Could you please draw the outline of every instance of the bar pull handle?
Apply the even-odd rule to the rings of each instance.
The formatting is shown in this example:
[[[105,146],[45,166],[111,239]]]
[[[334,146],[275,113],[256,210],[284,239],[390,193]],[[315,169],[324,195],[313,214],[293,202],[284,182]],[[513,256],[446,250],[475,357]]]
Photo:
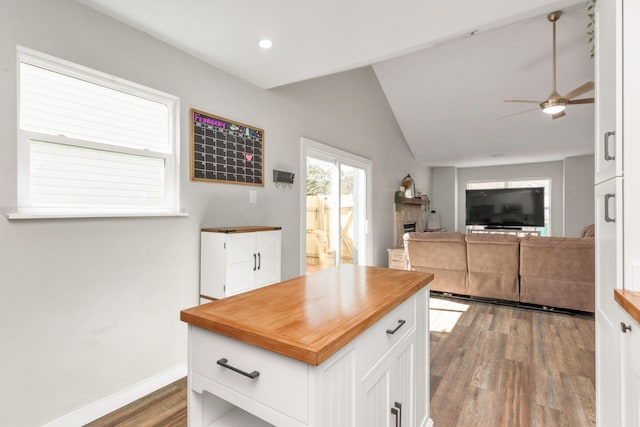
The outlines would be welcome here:
[[[392,335],[396,333],[406,322],[405,320],[400,320],[402,319],[398,320],[398,324],[395,329],[391,330],[392,329],[387,329],[386,332],[387,334]]]
[[[615,218],[612,218],[609,213],[609,201],[611,198],[615,198],[615,194],[605,194],[604,199],[605,208],[604,215],[605,222],[615,222]]]
[[[623,322],[620,322],[620,328],[622,333],[626,333],[627,331],[631,331],[631,325],[627,325]]]
[[[256,271],[257,267],[257,260],[255,252],[253,255],[254,259],[254,264],[253,271]]]
[[[402,406],[399,402],[395,402],[394,405],[395,409],[396,407],[398,411],[398,414],[399,426],[402,427]]]
[[[609,139],[610,137],[615,135],[615,131],[608,131],[610,132],[605,132],[604,137],[604,159],[607,161],[615,160],[615,155],[610,157],[609,152]]]
[[[244,371],[228,364],[228,359],[224,358],[222,358],[217,361],[217,364],[223,367],[233,371],[247,377],[251,379],[255,379],[259,377],[260,373],[258,371],[254,371],[250,373]]]
[[[261,255],[262,254],[258,253],[258,265],[257,269],[260,270],[261,266]]]
[[[400,422],[399,416],[399,412],[397,408],[393,407],[392,409],[391,407],[391,414],[395,416],[395,427],[401,427]]]

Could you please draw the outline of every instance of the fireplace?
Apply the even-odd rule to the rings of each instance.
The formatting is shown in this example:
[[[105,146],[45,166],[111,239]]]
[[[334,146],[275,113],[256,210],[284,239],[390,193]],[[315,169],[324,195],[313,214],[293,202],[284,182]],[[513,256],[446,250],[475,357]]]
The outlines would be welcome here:
[[[424,213],[428,210],[429,200],[425,198],[406,199],[401,203],[396,203],[394,214],[394,247],[404,247],[403,235],[408,232],[412,232],[416,231],[420,232],[424,231]]]

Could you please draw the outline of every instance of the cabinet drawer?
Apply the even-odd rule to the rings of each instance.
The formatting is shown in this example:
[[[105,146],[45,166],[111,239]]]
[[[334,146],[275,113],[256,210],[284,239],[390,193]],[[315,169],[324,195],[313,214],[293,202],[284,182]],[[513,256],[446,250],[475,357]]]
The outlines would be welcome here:
[[[416,314],[416,296],[410,298],[397,307],[373,325],[360,336],[356,345],[358,349],[357,360],[357,373],[362,379],[384,355],[415,328]],[[396,330],[393,334],[386,332]],[[405,321],[402,325],[400,321]]]
[[[308,365],[297,360],[232,339],[191,325],[190,330],[190,369],[218,383],[300,421],[306,424],[308,415]],[[259,376],[253,379],[218,364],[219,359],[226,359],[227,364],[247,373],[259,372]]]

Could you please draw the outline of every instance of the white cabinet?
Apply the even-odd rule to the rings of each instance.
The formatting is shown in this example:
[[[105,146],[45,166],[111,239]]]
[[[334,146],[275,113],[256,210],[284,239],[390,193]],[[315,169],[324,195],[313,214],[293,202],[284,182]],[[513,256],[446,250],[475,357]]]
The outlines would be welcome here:
[[[614,299],[614,289],[623,287],[623,226],[623,153],[621,93],[622,79],[621,56],[620,52],[622,0],[598,0],[595,11],[595,136],[594,157],[595,165],[596,289],[596,414],[598,425],[621,425],[621,412],[622,372],[620,368],[621,349],[620,344],[619,319],[622,312]]]
[[[324,426],[401,427],[424,427],[430,424],[428,384],[428,287],[425,287],[383,317],[319,365],[315,366],[196,327],[189,324],[189,426],[240,426],[247,427],[275,425],[281,427]],[[392,409],[397,410],[397,421]]]
[[[640,324],[634,320],[625,312],[621,315],[620,328],[621,335],[622,361],[623,403],[623,422],[621,425],[632,427],[640,427]]]
[[[595,138],[596,216],[596,410],[598,426],[640,427],[640,327],[614,299],[614,289],[640,290],[640,224],[632,219],[640,216],[640,200],[637,195],[637,189],[640,184],[640,169],[636,166],[640,158],[640,122],[636,118],[640,113],[640,82],[636,77],[640,72],[640,55],[636,46],[640,40],[640,2],[633,0],[598,0],[595,14],[596,30],[596,134]]]
[[[203,299],[219,299],[278,282],[281,277],[281,230],[276,227],[240,227],[236,228],[206,229],[201,230],[201,255],[200,294]]]
[[[622,100],[621,33],[622,0],[598,0],[595,10],[595,62],[595,114],[596,118],[595,127],[595,182],[599,183],[607,180],[615,176],[621,176],[623,167],[622,154],[623,150],[622,125]]]

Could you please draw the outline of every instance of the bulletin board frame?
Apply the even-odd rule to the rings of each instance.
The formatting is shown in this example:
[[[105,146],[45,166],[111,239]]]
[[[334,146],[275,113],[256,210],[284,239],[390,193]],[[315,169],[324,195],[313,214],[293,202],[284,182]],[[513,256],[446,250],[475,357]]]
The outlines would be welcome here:
[[[192,181],[196,181],[259,186],[264,186],[264,130],[259,128],[202,111],[191,107],[190,112],[190,176]]]

